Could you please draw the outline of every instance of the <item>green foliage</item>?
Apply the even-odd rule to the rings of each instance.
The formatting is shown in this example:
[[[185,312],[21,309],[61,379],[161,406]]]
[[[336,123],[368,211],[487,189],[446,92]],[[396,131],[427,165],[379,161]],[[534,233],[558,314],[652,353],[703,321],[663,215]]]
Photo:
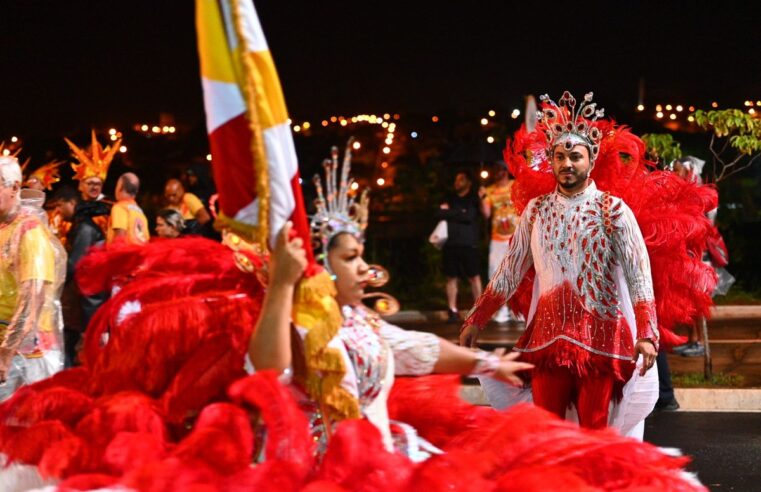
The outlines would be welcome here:
[[[667,164],[681,157],[682,153],[680,143],[674,140],[672,134],[646,134],[641,137],[646,146],[646,151],[650,159],[663,164]]]
[[[744,290],[741,286],[733,285],[727,294],[723,296],[718,296],[713,299],[716,305],[761,305],[761,291],[757,290]]]
[[[706,387],[711,387],[734,388],[743,387],[745,380],[742,375],[729,373],[714,373],[709,382],[705,379],[703,372],[698,373],[672,374],[672,382],[675,387],[689,388]]]
[[[748,113],[738,109],[725,109],[708,111],[698,110],[693,115],[698,126],[712,133],[710,150],[714,158],[714,174],[717,182],[750,166],[761,153],[761,120]]]
[[[761,120],[756,119],[751,115],[739,109],[727,109],[710,111],[697,110],[693,115],[697,124],[702,128],[711,131],[718,137],[728,137],[732,136],[739,137],[754,137],[757,139],[761,137]]]

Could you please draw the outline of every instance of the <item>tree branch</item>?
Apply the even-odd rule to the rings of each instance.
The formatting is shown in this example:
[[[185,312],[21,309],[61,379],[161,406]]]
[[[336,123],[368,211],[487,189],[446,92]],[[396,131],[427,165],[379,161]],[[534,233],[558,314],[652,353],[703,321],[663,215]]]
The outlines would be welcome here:
[[[724,179],[735,174],[740,172],[749,167],[753,164],[755,160],[761,157],[761,152],[752,157],[748,162],[743,165],[736,168],[725,174],[726,169],[733,167],[743,156],[741,153],[731,164],[727,166],[722,169],[722,176],[717,179],[716,183],[718,183],[720,179]]]

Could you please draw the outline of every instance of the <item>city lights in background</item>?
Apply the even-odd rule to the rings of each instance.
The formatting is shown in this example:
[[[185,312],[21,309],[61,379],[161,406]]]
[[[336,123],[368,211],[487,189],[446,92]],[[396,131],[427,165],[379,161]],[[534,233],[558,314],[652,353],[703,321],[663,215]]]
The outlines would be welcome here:
[[[486,179],[489,177],[489,172],[486,170],[482,170],[480,173],[480,177],[485,180]]]
[[[385,179],[381,177],[376,180],[377,185],[382,187],[383,186],[385,185]]]
[[[120,146],[119,151],[121,153],[126,153],[127,151],[127,147],[125,145],[121,145],[123,146]]]
[[[482,126],[486,126],[489,122],[487,118],[482,118],[480,121],[480,122]]]
[[[496,112],[494,110],[490,110],[488,113],[489,118],[490,117],[494,117],[496,116]]]
[[[492,142],[493,144],[495,140],[494,137],[490,136],[487,137],[487,142],[491,144]]]
[[[352,148],[355,150],[359,150],[361,147],[361,143],[359,141],[355,141],[352,145]]]
[[[694,114],[696,107],[695,105],[679,104],[659,104],[654,105],[654,111],[651,115],[657,120],[664,121],[667,125],[669,129],[676,129],[684,122],[695,129],[696,121]],[[761,111],[758,109],[761,108],[761,100],[755,100],[750,99],[743,101],[743,106],[747,109],[747,113],[753,117],[757,117],[761,116]],[[635,107],[637,112],[641,112],[645,111],[645,104],[639,104]],[[716,109],[720,106],[717,101],[712,101],[709,108]]]
[[[357,191],[359,187],[359,183],[355,182],[352,182],[351,187],[350,185],[351,190],[356,191]]]
[[[133,126],[134,131],[148,135],[165,135],[172,134],[176,133],[177,129],[175,126],[171,125],[151,125],[144,123],[142,124],[138,123]],[[115,140],[113,137],[118,135],[119,137],[122,134],[115,129],[113,128],[108,131],[113,140]],[[114,133],[110,133],[113,129]]]
[[[513,109],[511,113],[511,117],[512,119],[516,119],[520,116],[521,112],[520,110],[516,108],[517,109]]]
[[[211,155],[210,153],[206,155],[206,160],[210,162],[212,161],[212,153]]]

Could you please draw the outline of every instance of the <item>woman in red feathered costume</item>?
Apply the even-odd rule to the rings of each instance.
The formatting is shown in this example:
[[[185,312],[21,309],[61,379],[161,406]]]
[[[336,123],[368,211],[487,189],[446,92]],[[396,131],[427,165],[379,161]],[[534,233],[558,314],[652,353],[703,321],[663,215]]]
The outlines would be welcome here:
[[[49,480],[60,490],[215,491],[374,491],[455,490],[501,491],[706,490],[681,471],[687,458],[666,456],[655,447],[618,436],[613,431],[585,431],[528,405],[501,412],[468,404],[458,398],[459,377],[431,376],[393,380],[393,372],[421,374],[435,369],[442,351],[431,348],[421,357],[413,349],[438,340],[405,332],[384,322],[351,301],[362,288],[340,263],[362,266],[360,243],[349,234],[340,234],[331,248],[337,300],[343,305],[341,330],[327,343],[340,357],[345,376],[339,379],[333,407],[351,411],[352,403],[362,410],[358,418],[342,418],[335,412],[326,420],[323,402],[305,398],[303,364],[311,339],[301,339],[297,322],[289,342],[291,384],[283,385],[281,370],[261,354],[284,353],[272,331],[291,316],[279,296],[293,294],[293,280],[304,267],[298,258],[298,242],[289,241],[284,230],[268,268],[272,278],[266,290],[256,273],[265,269],[262,257],[229,249],[204,239],[181,239],[138,247],[124,245],[94,252],[83,264],[78,275],[84,291],[117,290],[88,329],[82,367],[62,372],[50,379],[25,388],[0,407],[0,449],[9,465],[0,472],[1,490],[28,490]],[[262,371],[248,377],[242,372],[250,338],[252,358]],[[446,372],[468,372],[479,368],[475,356],[468,367],[439,368]],[[331,353],[325,354],[325,381],[331,378]],[[261,425],[267,432],[263,450],[259,450]],[[386,426],[397,431],[386,433],[379,423],[387,413]],[[325,441],[315,440],[315,429],[325,433]],[[495,370],[493,357],[480,365]],[[258,318],[256,338],[250,337]]]

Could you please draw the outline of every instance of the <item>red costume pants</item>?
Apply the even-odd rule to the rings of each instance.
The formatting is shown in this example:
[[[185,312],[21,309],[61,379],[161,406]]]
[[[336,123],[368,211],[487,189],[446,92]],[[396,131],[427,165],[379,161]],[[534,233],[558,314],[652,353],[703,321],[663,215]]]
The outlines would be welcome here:
[[[581,427],[597,429],[607,427],[608,421],[609,406],[612,399],[615,379],[613,375],[607,375],[587,374],[581,378],[566,367],[552,367],[550,368],[538,368],[533,371],[532,380],[532,390],[534,403],[564,419],[566,415],[566,410],[573,403],[577,410]]]

